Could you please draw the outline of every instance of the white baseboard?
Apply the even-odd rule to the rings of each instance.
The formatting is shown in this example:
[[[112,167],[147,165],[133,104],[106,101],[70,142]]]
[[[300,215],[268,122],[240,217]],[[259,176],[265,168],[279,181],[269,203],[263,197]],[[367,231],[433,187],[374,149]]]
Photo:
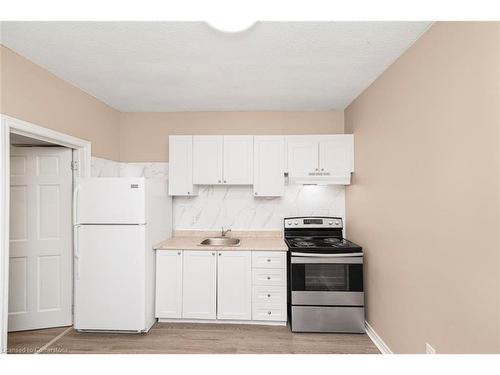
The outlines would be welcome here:
[[[288,325],[286,321],[264,321],[242,320],[209,320],[187,319],[180,319],[162,318],[158,318],[158,323],[191,323],[214,324],[235,324],[258,325],[280,326],[284,326]]]
[[[375,331],[370,325],[369,323],[365,321],[366,331],[366,333],[382,354],[393,354],[393,353],[389,347]]]

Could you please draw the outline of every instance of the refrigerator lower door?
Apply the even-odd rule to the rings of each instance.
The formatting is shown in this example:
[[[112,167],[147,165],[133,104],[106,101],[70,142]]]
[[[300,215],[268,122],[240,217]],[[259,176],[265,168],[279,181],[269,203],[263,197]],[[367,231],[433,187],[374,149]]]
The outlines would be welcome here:
[[[75,239],[75,295],[74,326],[77,330],[145,331],[145,230],[145,225],[82,225],[75,227],[74,233]]]
[[[77,179],[74,194],[74,224],[142,224],[146,223],[146,180],[143,178],[126,178],[122,177],[114,178],[108,178],[101,177],[97,178],[81,178]]]

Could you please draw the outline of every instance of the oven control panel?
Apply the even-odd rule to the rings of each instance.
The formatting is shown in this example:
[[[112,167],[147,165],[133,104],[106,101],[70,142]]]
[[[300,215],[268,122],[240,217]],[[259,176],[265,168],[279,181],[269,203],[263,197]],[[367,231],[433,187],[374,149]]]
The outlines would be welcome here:
[[[284,221],[285,228],[343,228],[342,218],[334,217],[295,217],[293,218],[285,218]]]

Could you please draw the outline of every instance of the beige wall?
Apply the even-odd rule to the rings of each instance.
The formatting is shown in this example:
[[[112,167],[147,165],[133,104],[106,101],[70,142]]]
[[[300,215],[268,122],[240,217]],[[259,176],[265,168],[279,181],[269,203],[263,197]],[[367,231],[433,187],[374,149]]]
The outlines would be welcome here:
[[[57,77],[7,48],[0,45],[1,83],[0,113],[8,115],[71,135],[92,141],[92,155],[115,160],[119,160],[119,112]]]
[[[166,113],[121,113],[121,120],[120,155],[123,162],[157,161],[168,161],[168,135],[177,134],[308,134],[344,133],[344,112],[326,111],[298,111],[296,112],[188,112]]]
[[[392,350],[399,353],[423,353],[425,341],[434,346],[438,353],[500,352],[500,241],[499,237],[500,147],[500,23],[444,23],[438,22],[345,110],[346,132],[355,134],[356,150],[356,170],[353,184],[347,188],[347,204],[349,237],[364,246],[366,254],[367,320]]]
[[[0,113],[8,115],[74,136],[92,141],[92,154],[99,157],[127,162],[156,161],[168,161],[168,134],[269,134],[344,133],[344,112],[328,111],[265,112],[190,112],[156,113],[121,113],[59,78],[0,44],[0,78],[1,86]]]

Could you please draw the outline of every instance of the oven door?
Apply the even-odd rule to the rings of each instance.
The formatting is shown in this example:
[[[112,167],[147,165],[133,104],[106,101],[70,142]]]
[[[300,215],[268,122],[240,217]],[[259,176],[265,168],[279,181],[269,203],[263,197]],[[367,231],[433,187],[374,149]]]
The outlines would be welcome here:
[[[291,260],[290,269],[291,301],[291,305],[320,306],[364,306],[363,280],[363,259],[362,254],[323,254],[291,253]]]

